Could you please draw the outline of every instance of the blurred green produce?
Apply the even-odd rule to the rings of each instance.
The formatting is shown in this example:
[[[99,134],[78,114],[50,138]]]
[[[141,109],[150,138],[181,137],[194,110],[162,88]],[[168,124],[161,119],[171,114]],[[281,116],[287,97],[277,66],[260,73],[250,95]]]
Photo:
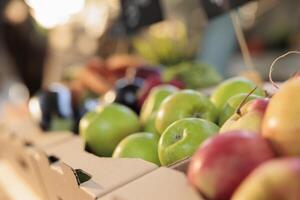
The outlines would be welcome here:
[[[182,81],[185,85],[187,88],[196,89],[203,88],[215,85],[220,82],[222,78],[213,67],[207,64],[200,63],[194,62],[183,62],[178,64],[171,67],[165,69],[163,74],[164,78],[165,81],[171,80],[175,78]]]
[[[133,44],[134,48],[137,53],[143,57],[148,61],[154,64],[160,64],[167,67],[174,65],[186,60],[190,60],[194,57],[197,45],[193,47],[190,42],[188,37],[186,27],[182,23],[178,22],[167,22],[152,26],[148,31],[138,38],[134,39]]]

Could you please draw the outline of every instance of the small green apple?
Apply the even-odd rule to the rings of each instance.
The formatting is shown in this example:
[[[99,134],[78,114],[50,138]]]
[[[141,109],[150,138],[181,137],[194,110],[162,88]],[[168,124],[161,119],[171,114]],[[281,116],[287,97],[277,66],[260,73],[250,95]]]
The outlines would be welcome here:
[[[140,158],[147,161],[160,165],[160,163],[157,150],[158,148],[159,135],[151,133],[145,132],[141,132],[143,133],[136,133],[128,136],[121,141],[116,148],[114,152],[112,157],[115,158]]]
[[[130,109],[125,106],[118,104],[115,103],[103,106],[94,114],[89,115],[91,116],[86,116],[81,123],[82,124],[80,136],[81,135],[83,136],[88,146],[92,152],[99,156],[103,156],[107,157],[111,156],[115,148],[120,141],[127,136],[140,130],[139,120],[136,114]],[[84,125],[87,118],[91,120],[88,125]]]
[[[217,110],[213,104],[208,98],[201,93],[193,90],[182,90],[178,92],[171,95],[164,100],[161,105],[158,111],[155,123],[157,131],[161,133],[171,124],[176,121],[180,119],[192,117],[206,119],[210,121],[215,122],[217,118]]]
[[[217,125],[209,121],[203,119],[193,118],[186,118],[177,121],[170,125],[163,133],[159,141],[158,148],[159,160],[163,166],[167,166],[184,159],[193,155],[198,148],[204,140],[218,132],[219,128]]]
[[[256,86],[252,81],[246,78],[242,77],[234,77],[229,79],[228,79],[220,84],[215,90],[211,96],[211,101],[215,104],[218,109],[222,109],[224,105],[225,105],[229,98],[237,94],[242,93],[250,93]],[[264,97],[265,96],[264,92],[261,88],[257,88],[254,92],[253,94]]]
[[[161,103],[165,98],[174,93],[178,91],[178,88],[174,86],[165,84],[166,85],[160,85],[153,88],[150,92],[141,109],[141,113],[140,117],[142,124],[146,124],[149,120],[149,118],[151,118],[153,112],[157,111]]]
[[[219,125],[221,126],[235,113],[237,109],[244,100],[245,100],[245,103],[249,102],[251,100],[256,99],[263,98],[263,97],[253,94],[249,95],[245,93],[239,93],[241,94],[237,94],[229,98],[228,100],[220,111],[219,120]]]

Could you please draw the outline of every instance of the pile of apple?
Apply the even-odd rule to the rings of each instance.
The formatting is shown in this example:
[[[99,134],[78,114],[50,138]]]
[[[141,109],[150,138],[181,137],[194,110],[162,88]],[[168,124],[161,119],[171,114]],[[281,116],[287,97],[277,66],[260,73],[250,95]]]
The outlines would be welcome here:
[[[270,98],[257,98],[249,101],[243,106],[224,123],[220,130],[220,134],[209,139],[204,142],[193,157],[188,170],[188,177],[191,183],[200,191],[202,195],[208,199],[225,200],[225,199],[240,200],[300,200],[300,119],[299,115],[300,111],[300,97],[297,91],[300,91],[300,73],[285,82],[274,96]],[[227,102],[232,105],[232,96]]]
[[[274,200],[279,199],[300,200],[300,107],[300,76],[298,75],[285,82],[273,97],[266,97],[265,92],[251,81],[245,78],[239,77],[230,78],[219,85],[209,98],[200,92],[193,90],[181,90],[171,85],[160,85],[153,88],[150,92],[142,106],[140,116],[126,106],[117,103],[113,103],[101,106],[95,110],[86,114],[80,121],[80,134],[85,140],[89,150],[99,156],[119,158],[140,158],[164,166],[169,166],[187,158],[192,157],[187,174],[191,184],[195,186],[206,199],[261,200]]]

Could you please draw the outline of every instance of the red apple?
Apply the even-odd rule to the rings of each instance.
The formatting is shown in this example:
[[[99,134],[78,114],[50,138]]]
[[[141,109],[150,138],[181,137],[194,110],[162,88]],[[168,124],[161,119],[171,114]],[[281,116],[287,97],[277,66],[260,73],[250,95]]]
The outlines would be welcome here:
[[[245,131],[232,131],[209,139],[204,143],[193,157],[188,170],[188,179],[203,195],[209,199],[220,200],[226,200],[230,199],[231,195],[247,175],[255,168],[262,163],[274,157],[274,155],[267,141],[257,134]]]
[[[300,200],[300,158],[298,157],[296,158],[287,158],[277,159],[271,160],[263,164],[254,170],[242,183],[235,192],[231,200],[296,200]]]
[[[266,98],[262,99],[255,99],[248,102],[240,109],[240,113],[236,113],[229,118],[223,125],[220,130],[220,132],[225,132],[233,130],[239,130],[252,131],[258,133],[262,132],[261,131],[263,118],[269,102],[269,98]]]

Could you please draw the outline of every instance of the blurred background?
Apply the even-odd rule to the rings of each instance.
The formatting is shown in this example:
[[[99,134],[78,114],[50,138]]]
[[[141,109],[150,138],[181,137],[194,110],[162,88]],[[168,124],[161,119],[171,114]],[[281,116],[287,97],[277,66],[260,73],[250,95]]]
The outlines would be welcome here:
[[[119,78],[130,75],[130,69],[145,66],[162,69],[164,81],[169,81],[176,77],[190,88],[203,88],[214,85],[223,78],[239,74],[249,69],[241,53],[235,30],[234,17],[227,12],[209,18],[210,11],[205,7],[205,3],[198,0],[163,0],[159,1],[161,12],[155,7],[144,10],[148,18],[154,20],[150,24],[142,18],[143,23],[135,29],[136,19],[142,16],[143,12],[137,12],[132,4],[146,6],[152,1],[126,1],[112,0],[0,0],[0,105],[9,100],[16,103],[22,102],[42,89],[47,88],[53,83],[62,82],[68,86],[73,94],[82,96],[82,91],[87,89],[98,95],[104,94],[111,89]],[[254,68],[264,80],[267,80],[270,65],[275,58],[287,51],[299,49],[300,41],[300,2],[296,0],[260,0],[248,2],[232,11],[245,38],[250,53]],[[272,77],[279,81],[284,80],[294,72],[299,59],[297,55],[278,63]],[[203,77],[199,83],[198,77]],[[192,67],[197,65],[202,67]]]

